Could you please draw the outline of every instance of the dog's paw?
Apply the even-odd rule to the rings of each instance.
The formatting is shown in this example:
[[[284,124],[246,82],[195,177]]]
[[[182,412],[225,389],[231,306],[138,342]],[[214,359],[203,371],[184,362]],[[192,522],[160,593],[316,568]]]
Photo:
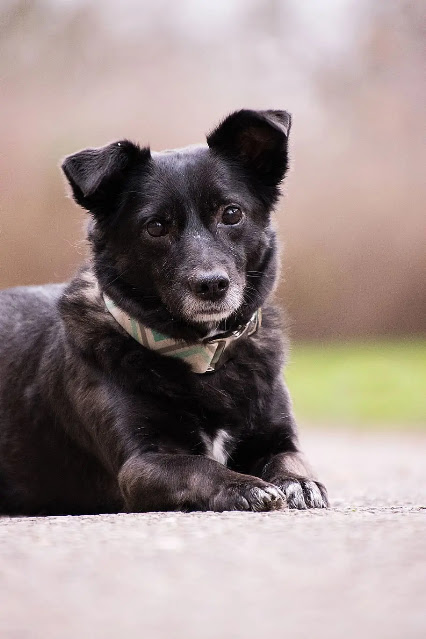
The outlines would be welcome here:
[[[289,508],[296,509],[321,508],[327,508],[329,505],[326,488],[318,481],[288,477],[278,479],[272,482],[275,485],[284,493]]]
[[[239,510],[237,511],[252,511],[256,512],[265,511],[279,510],[286,507],[286,502],[285,495],[278,487],[261,480],[257,481],[253,479],[253,482],[238,482],[222,486],[214,497],[210,500],[210,509],[218,512]]]

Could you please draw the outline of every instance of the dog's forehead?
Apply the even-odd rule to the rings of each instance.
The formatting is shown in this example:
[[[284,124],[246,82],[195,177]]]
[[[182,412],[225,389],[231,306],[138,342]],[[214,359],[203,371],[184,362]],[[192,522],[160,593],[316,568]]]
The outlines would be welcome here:
[[[201,167],[213,159],[210,149],[207,145],[199,144],[195,144],[181,148],[166,150],[151,153],[153,165],[161,171],[183,171],[187,168]]]
[[[152,152],[152,167],[151,178],[157,187],[166,187],[169,192],[171,188],[177,191],[188,193],[193,187],[199,193],[201,188],[216,189],[226,188],[231,180],[230,172],[225,161],[221,161],[210,149],[207,145],[198,144],[177,149],[167,150],[159,152]]]

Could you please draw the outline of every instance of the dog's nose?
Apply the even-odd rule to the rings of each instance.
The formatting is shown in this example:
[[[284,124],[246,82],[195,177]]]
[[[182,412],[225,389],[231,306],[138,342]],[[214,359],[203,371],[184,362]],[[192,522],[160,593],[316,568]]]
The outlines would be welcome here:
[[[190,287],[194,294],[201,299],[213,301],[218,301],[224,297],[229,287],[229,279],[225,272],[221,271],[214,271],[216,272],[211,272],[199,274],[197,276],[190,280]]]

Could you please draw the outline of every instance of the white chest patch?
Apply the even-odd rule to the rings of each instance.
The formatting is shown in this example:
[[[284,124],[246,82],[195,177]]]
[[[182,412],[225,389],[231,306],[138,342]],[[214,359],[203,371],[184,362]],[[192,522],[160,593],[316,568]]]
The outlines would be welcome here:
[[[226,465],[228,457],[228,453],[226,449],[226,444],[230,442],[231,437],[224,429],[219,429],[214,437],[211,437],[204,433],[201,433],[201,437],[204,443],[206,450],[206,456],[224,465]]]

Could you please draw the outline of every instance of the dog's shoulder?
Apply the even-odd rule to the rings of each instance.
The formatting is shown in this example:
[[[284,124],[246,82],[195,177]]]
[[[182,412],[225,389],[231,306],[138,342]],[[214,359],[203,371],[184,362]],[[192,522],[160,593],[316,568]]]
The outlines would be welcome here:
[[[113,335],[125,334],[110,314],[107,312],[98,281],[93,271],[92,265],[88,263],[83,266],[63,291],[59,303],[59,308],[68,338],[82,351],[90,352],[93,346],[99,344],[103,338],[109,338]]]

